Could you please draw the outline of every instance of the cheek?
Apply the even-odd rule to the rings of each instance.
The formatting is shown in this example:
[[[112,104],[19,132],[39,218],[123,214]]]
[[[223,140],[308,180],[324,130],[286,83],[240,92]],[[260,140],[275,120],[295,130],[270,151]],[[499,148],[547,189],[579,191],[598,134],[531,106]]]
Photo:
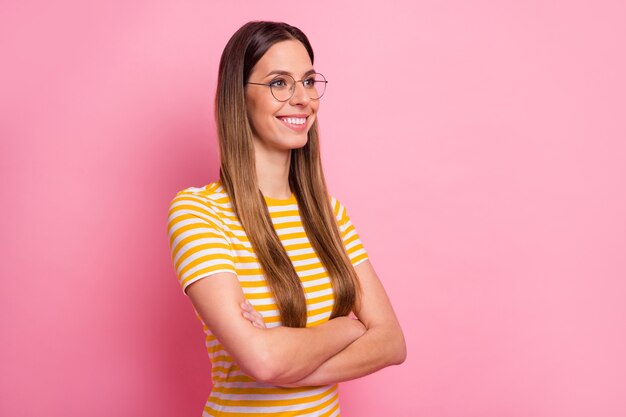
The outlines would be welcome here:
[[[247,113],[248,119],[250,123],[252,130],[255,131],[264,130],[264,122],[263,118],[264,110],[262,105],[259,101],[254,98],[248,97],[246,101]]]
[[[318,110],[319,110],[320,102],[321,101],[317,100],[315,101],[311,101],[311,102],[310,106],[313,112],[313,113],[317,114]]]
[[[281,106],[277,106],[275,102],[270,101],[265,97],[252,97],[247,100],[247,110],[249,118],[254,119],[258,121],[269,118],[273,117],[275,113],[277,113]]]
[[[261,136],[272,136],[279,128],[276,122],[279,120],[274,117],[280,109],[275,106],[266,104],[261,106],[250,106],[248,109],[248,116],[253,132]]]

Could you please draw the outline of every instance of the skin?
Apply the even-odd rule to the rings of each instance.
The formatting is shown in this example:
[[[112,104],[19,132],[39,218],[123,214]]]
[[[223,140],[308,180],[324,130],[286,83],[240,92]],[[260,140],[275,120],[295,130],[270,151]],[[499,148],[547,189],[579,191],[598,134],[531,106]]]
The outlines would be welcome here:
[[[247,84],[245,90],[246,102],[254,140],[256,169],[259,187],[264,195],[271,198],[286,199],[291,196],[288,180],[291,150],[303,147],[307,142],[308,129],[297,132],[284,125],[277,117],[281,115],[308,114],[306,124],[309,129],[317,117],[320,101],[310,99],[302,83],[296,83],[294,94],[288,102],[278,102],[272,95],[269,87]],[[249,77],[249,82],[269,83],[277,74],[267,75],[270,71],[281,70],[289,71],[295,80],[302,80],[307,71],[314,69],[305,47],[299,41],[289,40],[274,44],[256,64]]]
[[[330,358],[343,350],[366,332],[365,326],[359,321],[344,317],[340,317],[310,328],[292,328],[281,326],[265,329],[257,328],[240,314],[240,304],[244,299],[244,295],[236,275],[230,271],[212,274],[211,279],[201,279],[187,286],[187,293],[194,307],[204,322],[244,373],[259,381],[277,385],[294,383],[311,374]]]
[[[211,279],[201,279],[187,287],[187,293],[199,315],[244,372],[259,381],[287,387],[324,385],[357,378],[374,372],[386,366],[403,363],[406,356],[406,348],[403,334],[386,293],[369,260],[355,266],[363,291],[361,305],[352,318],[340,317],[310,328],[266,327],[262,317],[246,300],[235,274],[228,272],[214,274]],[[301,83],[296,83],[295,92],[291,99],[285,102],[276,101],[267,86],[247,85],[245,90],[248,113],[254,135],[255,158],[259,187],[264,195],[272,198],[285,199],[291,196],[288,177],[291,150],[304,146],[307,140],[307,129],[297,132],[285,126],[276,116],[307,113],[307,128],[311,126],[317,115],[319,101],[310,99]],[[304,74],[313,68],[305,48],[299,41],[292,40],[275,43],[258,62],[252,71],[248,81],[267,83],[276,75],[267,75],[272,70],[286,70],[297,80],[304,78]]]
[[[343,350],[330,358],[322,364],[313,372],[300,380],[277,384],[285,387],[314,386],[336,383],[354,379],[368,375],[390,365],[397,365],[403,363],[406,358],[406,345],[402,331],[387,295],[370,261],[368,260],[354,267],[358,275],[363,291],[363,296],[361,308],[354,311],[355,317],[366,326],[366,332]],[[262,315],[255,310],[248,302],[244,301],[240,305],[243,317],[247,320],[256,328],[266,329]]]

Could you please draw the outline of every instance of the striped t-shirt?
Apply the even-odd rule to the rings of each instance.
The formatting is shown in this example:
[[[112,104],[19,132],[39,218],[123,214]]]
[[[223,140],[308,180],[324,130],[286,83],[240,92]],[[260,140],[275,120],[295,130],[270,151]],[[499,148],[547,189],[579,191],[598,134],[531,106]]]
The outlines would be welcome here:
[[[252,247],[234,211],[222,184],[218,181],[199,188],[191,187],[177,193],[169,206],[168,233],[172,260],[183,292],[191,283],[215,273],[227,271],[235,273],[246,298],[263,317],[268,328],[281,325],[278,311]],[[203,416],[226,416],[245,415],[250,417],[259,415],[290,416],[340,416],[337,384],[318,387],[301,387],[287,388],[259,382],[244,374],[196,312],[206,335],[206,346],[212,365],[212,378],[213,388],[205,405]],[[334,303],[333,292],[328,274],[313,249],[304,230],[298,209],[296,197],[292,194],[291,198],[282,200],[265,197],[273,225],[295,268],[304,288],[307,307],[307,327],[318,325],[329,319]],[[344,207],[338,200],[330,196],[331,201],[345,247],[352,264],[357,265],[369,258]]]

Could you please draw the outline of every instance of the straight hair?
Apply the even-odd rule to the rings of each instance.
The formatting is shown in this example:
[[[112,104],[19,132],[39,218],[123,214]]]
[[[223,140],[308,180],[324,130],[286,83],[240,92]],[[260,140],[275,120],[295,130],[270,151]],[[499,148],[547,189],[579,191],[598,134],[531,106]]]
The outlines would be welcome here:
[[[267,205],[259,188],[256,173],[253,134],[247,112],[245,97],[245,85],[253,68],[270,47],[280,41],[297,40],[305,47],[313,64],[314,60],[313,50],[307,37],[300,29],[282,22],[252,21],[241,27],[229,40],[221,56],[215,102],[215,114],[219,140],[220,160],[220,179],[258,259],[279,311],[282,325],[290,327],[306,327],[307,321],[306,299],[301,281],[273,225]],[[317,117],[309,130],[307,142],[303,147],[291,150],[289,177],[289,185],[296,198],[305,233],[329,276],[334,294],[334,303],[330,319],[347,315],[359,305],[361,293],[358,277],[345,248],[327,189],[321,164]]]

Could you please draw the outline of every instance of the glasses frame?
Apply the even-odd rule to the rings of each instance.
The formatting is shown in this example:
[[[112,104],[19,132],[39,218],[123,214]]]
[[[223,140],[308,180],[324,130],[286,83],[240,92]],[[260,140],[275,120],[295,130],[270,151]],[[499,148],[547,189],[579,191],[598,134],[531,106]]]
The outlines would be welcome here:
[[[304,82],[305,79],[297,80],[292,76],[288,74],[278,74],[267,83],[263,83],[247,82],[246,84],[260,85],[270,87],[270,91],[272,95],[277,101],[281,102],[285,102],[290,100],[293,96],[295,92],[295,87],[298,82],[302,83]],[[291,78],[295,81],[291,90],[291,94],[288,98],[284,100],[280,100],[275,96],[272,88],[272,84],[277,78],[287,76]],[[323,81],[318,81],[324,83],[324,90],[320,96],[316,98],[312,98],[307,92],[307,94],[311,100],[319,100],[324,94],[326,90],[326,86],[328,82],[323,74],[315,72],[308,75],[307,78],[311,76],[320,75],[323,79]],[[306,92],[306,87],[303,85],[305,88]]]

